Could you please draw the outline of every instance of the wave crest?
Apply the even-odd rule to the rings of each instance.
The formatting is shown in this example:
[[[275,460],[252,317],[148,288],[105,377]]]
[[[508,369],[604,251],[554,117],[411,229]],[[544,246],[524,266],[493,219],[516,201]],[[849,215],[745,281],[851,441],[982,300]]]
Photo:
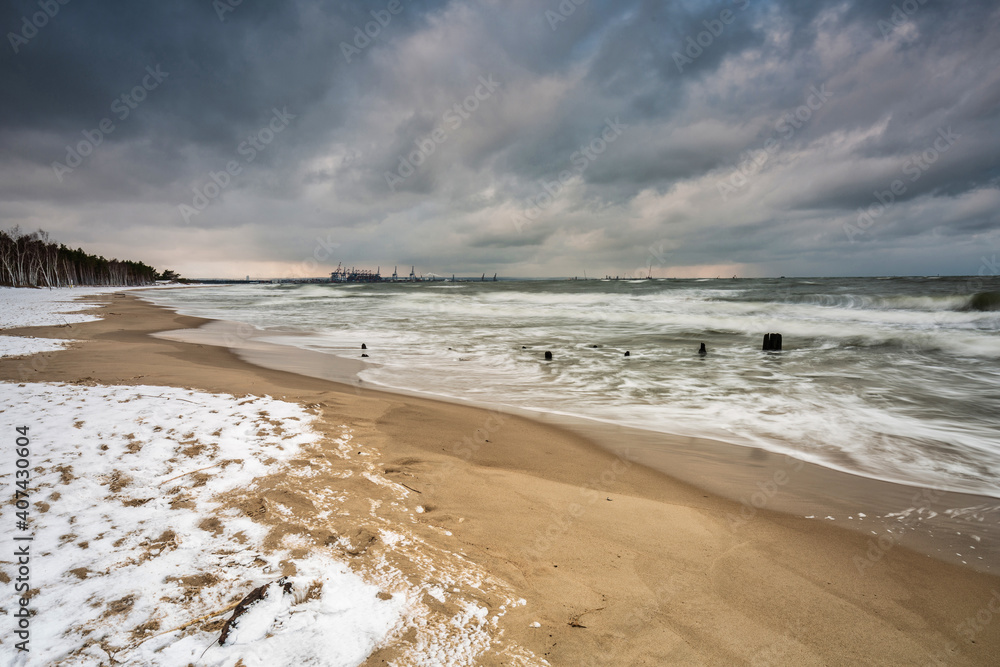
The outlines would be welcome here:
[[[967,304],[961,309],[967,311],[978,311],[982,312],[989,311],[1000,311],[1000,292],[990,291],[986,291],[977,293],[970,297]]]

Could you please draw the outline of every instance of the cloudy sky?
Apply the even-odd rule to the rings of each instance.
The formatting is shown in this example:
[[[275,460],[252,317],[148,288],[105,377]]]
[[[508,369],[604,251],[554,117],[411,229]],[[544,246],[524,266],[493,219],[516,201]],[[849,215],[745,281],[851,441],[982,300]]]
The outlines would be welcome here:
[[[57,240],[111,257],[137,259],[193,277],[322,275],[338,263],[459,275],[499,272],[503,276],[627,275],[650,269],[657,276],[975,274],[1000,247],[1000,3],[953,0],[648,2],[623,0],[518,0],[326,2],[319,0],[177,0],[155,3],[88,3],[81,0],[8,0],[0,9],[4,43],[0,49],[0,228],[47,229]]]

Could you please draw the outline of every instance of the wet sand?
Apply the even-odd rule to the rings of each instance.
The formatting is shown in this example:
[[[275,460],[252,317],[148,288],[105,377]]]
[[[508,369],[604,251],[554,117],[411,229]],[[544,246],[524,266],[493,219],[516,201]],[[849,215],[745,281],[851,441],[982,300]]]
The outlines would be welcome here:
[[[0,361],[0,377],[6,380],[169,385],[215,392],[263,394],[322,407],[322,421],[354,427],[386,474],[415,492],[408,501],[426,508],[416,529],[427,543],[461,553],[513,587],[527,602],[501,621],[502,641],[516,643],[555,665],[768,664],[826,665],[889,664],[995,665],[1000,657],[1000,578],[911,550],[906,542],[839,527],[842,512],[861,512],[873,517],[899,504],[896,499],[846,492],[848,485],[868,484],[848,475],[839,481],[812,466],[726,446],[665,437],[653,443],[620,429],[596,429],[370,389],[350,381],[351,368],[292,351],[258,350],[272,365],[299,364],[305,375],[252,364],[225,347],[153,337],[152,332],[200,327],[207,321],[175,314],[130,296],[95,297],[108,303],[102,322],[4,332],[81,339],[71,350]],[[366,663],[377,666],[397,654],[399,647],[387,646]],[[482,664],[511,664],[495,650]],[[982,550],[996,568],[997,551],[987,543]],[[800,518],[808,504],[821,519]],[[767,496],[766,502],[753,503],[754,488]],[[776,492],[767,495],[758,484],[770,481]],[[941,493],[924,500],[941,505]],[[363,573],[364,561],[351,561]],[[342,484],[334,478],[316,483]]]
[[[855,565],[862,573],[888,549],[903,546],[938,559],[994,574],[1000,569],[1000,499],[972,494],[951,492],[932,487],[917,487],[864,477],[755,448],[710,439],[661,433],[565,415],[430,396],[454,403],[499,410],[569,430],[607,450],[715,494],[740,503],[739,511],[728,517],[733,530],[740,530],[765,509],[822,522],[835,522],[839,526],[862,533],[870,541],[868,549],[856,559]],[[153,335],[173,340],[225,347],[247,362],[275,370],[281,370],[358,387],[374,388],[413,397],[428,398],[426,394],[362,383],[357,373],[377,362],[378,354],[363,360],[358,349],[340,349],[337,355],[292,346],[297,336],[261,331],[243,322],[209,321],[196,329],[173,330]],[[609,478],[598,486],[611,491],[616,480]]]

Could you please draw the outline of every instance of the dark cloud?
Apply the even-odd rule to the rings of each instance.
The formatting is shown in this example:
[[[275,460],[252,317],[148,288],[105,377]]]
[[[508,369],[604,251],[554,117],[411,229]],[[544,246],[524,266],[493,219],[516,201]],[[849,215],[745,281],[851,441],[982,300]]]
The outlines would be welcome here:
[[[652,248],[668,247],[675,266],[743,266],[748,273],[883,273],[886,252],[915,273],[970,273],[970,247],[995,246],[1000,235],[1000,8],[993,2],[755,0],[666,2],[646,0],[407,2],[346,3],[314,0],[274,3],[244,1],[219,17],[218,4],[199,0],[131,4],[42,3],[59,11],[41,21],[39,1],[13,0],[0,7],[4,43],[0,51],[0,226],[45,227],[67,242],[104,245],[179,268],[192,256],[192,270],[244,275],[243,263],[281,272],[309,257],[317,237],[338,239],[332,262],[422,264],[425,270],[447,274],[498,265],[516,274],[573,275],[583,266],[628,268],[647,263]],[[851,226],[896,179],[906,184],[874,223],[852,235]],[[961,136],[945,152],[933,149],[939,136],[950,131]],[[76,149],[89,152],[70,171],[57,169]],[[609,121],[626,128],[610,142],[601,137]],[[277,133],[270,126],[276,114],[290,119]],[[197,238],[212,240],[189,254],[184,251]],[[484,96],[483,80],[499,84]],[[114,131],[96,133],[107,118]],[[812,92],[830,91],[819,105]]]

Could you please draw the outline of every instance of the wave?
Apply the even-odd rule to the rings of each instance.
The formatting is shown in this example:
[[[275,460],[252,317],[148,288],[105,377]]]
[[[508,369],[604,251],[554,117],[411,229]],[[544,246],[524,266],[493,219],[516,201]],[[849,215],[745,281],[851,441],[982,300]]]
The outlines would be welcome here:
[[[789,300],[790,302],[827,307],[836,307],[852,309],[873,310],[911,310],[927,312],[948,311],[959,310],[967,304],[969,298],[961,295],[941,296],[882,296],[860,295],[813,295]]]
[[[929,312],[973,312],[1000,311],[1000,292],[987,291],[973,294],[929,295],[890,295],[886,296],[861,294],[817,294],[791,295],[775,298],[771,295],[750,294],[743,296],[729,294],[716,299],[720,301],[738,302],[775,303],[855,310],[899,310]]]
[[[993,360],[1000,359],[1000,279],[988,280],[978,292],[965,279],[938,281],[939,289],[917,281],[830,280],[798,281],[747,280],[725,288],[713,280],[655,284],[620,281],[366,285],[243,286],[157,293],[155,300],[178,304],[191,313],[250,322],[264,330],[298,330],[302,335],[281,338],[282,343],[354,357],[363,340],[379,366],[362,372],[365,382],[621,422],[649,429],[712,437],[796,454],[799,458],[872,476],[979,492],[1000,487],[1000,452],[994,436],[1000,426],[1000,378]],[[782,332],[786,351],[775,356],[760,352],[762,332]],[[698,340],[707,342],[710,355],[702,359],[695,354]],[[543,350],[555,350],[553,363],[541,362]]]
[[[1000,292],[987,291],[977,293],[968,299],[968,303],[961,310],[976,311],[996,311],[1000,310]]]

